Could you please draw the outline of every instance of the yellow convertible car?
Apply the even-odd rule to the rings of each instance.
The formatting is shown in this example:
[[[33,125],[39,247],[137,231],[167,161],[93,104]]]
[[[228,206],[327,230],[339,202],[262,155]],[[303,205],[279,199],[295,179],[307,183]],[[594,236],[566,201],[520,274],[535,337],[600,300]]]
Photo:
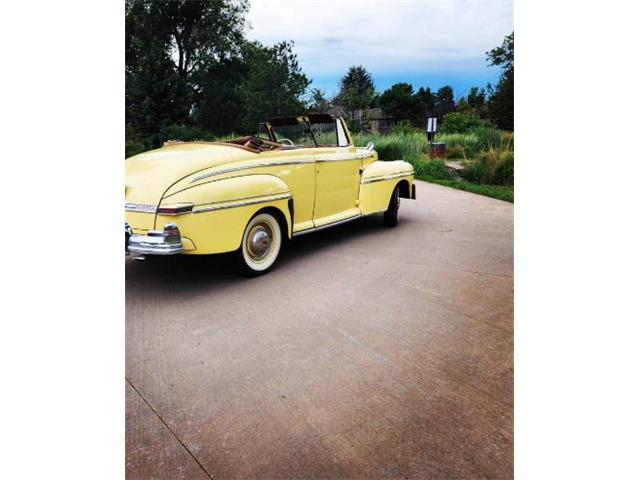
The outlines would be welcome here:
[[[290,238],[347,222],[369,214],[384,212],[384,223],[389,226],[397,225],[400,198],[415,198],[412,165],[403,161],[379,161],[371,143],[365,148],[355,147],[348,129],[343,119],[324,114],[309,115],[300,117],[275,118],[261,123],[256,135],[220,142],[191,142],[169,141],[161,148],[130,157],[126,162],[125,215],[125,251],[140,255],[211,254],[236,251],[241,270],[250,275],[263,274],[273,266],[285,241]]]

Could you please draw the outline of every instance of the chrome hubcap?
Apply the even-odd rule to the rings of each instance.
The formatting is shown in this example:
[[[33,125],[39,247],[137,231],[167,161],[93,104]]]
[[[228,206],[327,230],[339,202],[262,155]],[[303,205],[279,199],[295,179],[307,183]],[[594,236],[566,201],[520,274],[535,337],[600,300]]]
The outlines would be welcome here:
[[[273,234],[269,225],[260,222],[252,227],[247,236],[247,252],[252,259],[256,261],[262,260],[268,254],[272,244]]]

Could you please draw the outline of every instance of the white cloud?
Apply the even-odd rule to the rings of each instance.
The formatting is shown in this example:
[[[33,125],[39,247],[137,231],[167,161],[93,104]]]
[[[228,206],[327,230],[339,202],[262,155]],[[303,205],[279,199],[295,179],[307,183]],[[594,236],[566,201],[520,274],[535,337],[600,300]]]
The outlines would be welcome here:
[[[252,0],[248,18],[252,28],[248,33],[249,38],[270,44],[283,40],[295,40],[295,49],[304,71],[312,77],[344,74],[349,65],[362,64],[375,74],[385,74],[397,71],[408,72],[435,71],[462,71],[472,64],[475,69],[484,61],[485,52],[500,44],[505,36],[513,30],[513,4],[511,0],[376,0],[304,0]]]

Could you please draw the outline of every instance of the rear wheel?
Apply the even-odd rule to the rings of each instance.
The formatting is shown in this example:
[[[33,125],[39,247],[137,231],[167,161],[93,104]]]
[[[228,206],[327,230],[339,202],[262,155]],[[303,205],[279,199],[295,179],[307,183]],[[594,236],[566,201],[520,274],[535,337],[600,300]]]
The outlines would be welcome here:
[[[254,216],[248,223],[244,231],[240,248],[237,253],[237,258],[241,271],[248,276],[256,276],[265,273],[271,268],[278,258],[282,244],[282,234],[279,223],[275,217],[268,213],[261,213]]]
[[[383,221],[384,225],[391,227],[396,226],[398,222],[398,213],[400,204],[399,189],[399,184],[394,189],[391,196],[388,208],[384,213],[384,217]]]

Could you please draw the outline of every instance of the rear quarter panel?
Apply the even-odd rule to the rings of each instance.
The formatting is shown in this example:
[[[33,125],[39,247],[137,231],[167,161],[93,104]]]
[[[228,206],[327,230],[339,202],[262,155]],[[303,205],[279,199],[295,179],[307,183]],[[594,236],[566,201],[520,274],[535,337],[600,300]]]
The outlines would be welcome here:
[[[255,174],[223,179],[201,184],[174,194],[164,199],[162,204],[181,203],[194,203],[193,213],[176,216],[157,215],[156,228],[160,228],[167,223],[176,223],[184,237],[189,239],[196,247],[192,250],[184,250],[188,254],[209,254],[233,251],[239,247],[244,229],[251,217],[261,210],[268,208],[278,209],[285,221],[285,231],[281,232],[287,237],[290,236],[292,222],[288,202],[291,197],[291,192],[283,180],[273,175]]]

